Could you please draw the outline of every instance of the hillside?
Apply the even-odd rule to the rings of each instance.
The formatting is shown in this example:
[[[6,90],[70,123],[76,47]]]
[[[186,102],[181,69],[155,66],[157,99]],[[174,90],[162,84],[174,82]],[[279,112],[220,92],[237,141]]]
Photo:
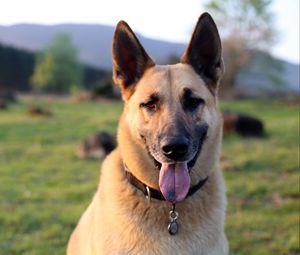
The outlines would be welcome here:
[[[80,59],[85,63],[100,68],[111,69],[111,43],[115,27],[100,25],[65,24],[49,26],[44,25],[20,24],[11,26],[0,26],[0,43],[11,45],[20,48],[32,51],[41,51],[45,46],[57,33],[62,32],[68,33],[76,47],[80,50]],[[158,63],[163,61],[173,54],[181,55],[185,46],[179,43],[173,43],[146,38],[140,35],[138,36],[142,43],[149,53]]]
[[[41,25],[29,24],[19,24],[10,26],[0,26],[0,44],[10,45],[19,48],[31,51],[41,51],[57,33],[62,32],[68,33],[71,37],[72,41],[79,50],[81,61],[90,66],[110,70],[112,65],[111,60],[111,44],[114,30],[113,26],[82,24]],[[257,56],[247,68],[240,73],[237,81],[238,85],[246,94],[257,95],[262,91],[271,92],[278,91],[284,91],[300,93],[299,84],[299,64],[293,64],[283,60],[272,59],[281,65],[281,72],[269,64],[273,61],[269,61],[265,54],[261,54],[258,52]],[[138,36],[148,53],[155,59],[158,64],[164,64],[170,56],[181,56],[185,48],[185,44],[150,39],[138,34]],[[275,86],[279,78],[281,81],[281,86]]]

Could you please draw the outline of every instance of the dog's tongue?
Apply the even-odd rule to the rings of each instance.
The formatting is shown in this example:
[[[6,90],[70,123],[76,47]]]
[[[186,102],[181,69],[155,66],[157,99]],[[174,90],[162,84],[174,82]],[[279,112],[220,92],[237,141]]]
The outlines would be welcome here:
[[[176,203],[182,201],[186,196],[188,192],[190,185],[190,177],[187,165],[187,162],[183,162],[179,163],[171,164],[163,163],[160,170],[159,181],[159,186],[161,191],[163,195],[166,200],[172,203]]]

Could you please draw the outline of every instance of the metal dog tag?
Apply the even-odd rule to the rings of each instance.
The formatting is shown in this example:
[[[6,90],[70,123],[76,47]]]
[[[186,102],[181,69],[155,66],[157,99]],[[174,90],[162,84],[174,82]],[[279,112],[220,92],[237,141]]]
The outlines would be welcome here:
[[[171,222],[170,223],[168,226],[168,230],[170,235],[176,235],[178,231],[178,224],[176,220],[175,220]]]
[[[178,231],[178,226],[177,219],[179,214],[178,213],[175,209],[175,204],[173,204],[172,210],[169,212],[169,216],[170,222],[168,226],[168,231],[170,235],[176,235]]]

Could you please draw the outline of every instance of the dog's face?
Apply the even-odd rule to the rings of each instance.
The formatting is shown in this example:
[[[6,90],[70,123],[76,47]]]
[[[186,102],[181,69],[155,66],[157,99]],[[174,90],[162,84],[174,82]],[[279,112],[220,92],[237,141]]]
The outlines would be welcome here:
[[[199,19],[192,37],[191,41],[181,59],[181,63],[167,66],[157,66],[143,48],[134,34],[125,22],[119,22],[114,37],[113,48],[114,80],[120,86],[125,103],[126,119],[131,135],[151,160],[153,164],[153,171],[159,171],[159,186],[167,201],[175,203],[184,199],[190,186],[190,172],[201,155],[206,156],[209,152],[210,144],[216,140],[220,132],[220,124],[216,98],[218,83],[223,70],[221,55],[221,44],[217,29],[211,17],[207,14],[203,14]],[[208,142],[207,137],[212,137]]]

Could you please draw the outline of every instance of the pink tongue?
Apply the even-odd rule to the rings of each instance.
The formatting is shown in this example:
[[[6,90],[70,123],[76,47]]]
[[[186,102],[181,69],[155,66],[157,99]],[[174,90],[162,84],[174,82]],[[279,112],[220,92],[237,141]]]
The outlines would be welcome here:
[[[177,203],[183,200],[186,196],[188,192],[190,185],[190,176],[188,171],[187,162],[181,162],[183,163],[169,164],[163,163],[160,170],[159,181],[159,186],[161,191],[163,195],[166,200],[172,203]]]

